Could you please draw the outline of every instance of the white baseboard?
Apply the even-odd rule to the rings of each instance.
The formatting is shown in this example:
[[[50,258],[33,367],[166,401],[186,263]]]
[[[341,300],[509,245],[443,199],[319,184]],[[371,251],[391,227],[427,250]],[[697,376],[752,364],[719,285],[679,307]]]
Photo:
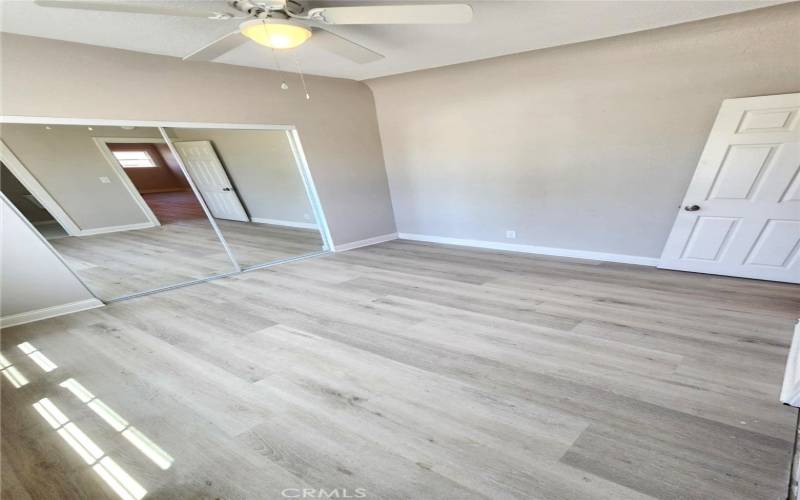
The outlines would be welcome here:
[[[462,246],[544,255],[575,258],[649,266],[655,266],[660,262],[658,258],[621,254],[617,254],[560,248],[498,242],[454,238],[437,236],[406,233],[400,232],[397,237],[403,239]]]
[[[135,230],[156,227],[153,223],[149,222],[140,223],[125,225],[101,227],[102,228],[85,229],[81,230],[76,236],[88,236],[109,233],[114,232]]]
[[[374,237],[347,243],[334,245],[333,252],[340,252],[362,247],[376,244],[396,239],[398,238],[398,233],[390,233]]]
[[[251,220],[256,223],[261,223],[280,226],[308,229],[313,229],[318,230],[318,225],[314,223],[304,222],[297,222],[293,221],[272,219],[260,218],[252,217]]]
[[[5,328],[72,313],[104,306],[103,302],[95,298],[64,304],[27,312],[20,313],[0,318],[0,327]]]

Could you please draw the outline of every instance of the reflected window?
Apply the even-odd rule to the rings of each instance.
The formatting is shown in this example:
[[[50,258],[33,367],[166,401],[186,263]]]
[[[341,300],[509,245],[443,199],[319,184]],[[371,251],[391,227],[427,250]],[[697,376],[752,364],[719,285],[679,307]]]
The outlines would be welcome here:
[[[144,151],[112,151],[113,154],[123,168],[152,168],[157,166],[155,162],[148,152]]]

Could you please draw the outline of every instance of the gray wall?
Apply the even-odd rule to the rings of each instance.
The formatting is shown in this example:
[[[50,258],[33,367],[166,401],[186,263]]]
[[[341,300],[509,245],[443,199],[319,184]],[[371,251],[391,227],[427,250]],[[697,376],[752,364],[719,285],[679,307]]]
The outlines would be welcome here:
[[[186,62],[173,58],[3,33],[0,62],[2,66],[0,106],[4,115],[50,116],[112,119],[296,125],[328,220],[334,243],[346,243],[393,232],[395,228],[372,95],[368,87],[362,83],[348,80],[318,77],[306,78],[313,98],[306,102],[296,74],[285,76],[292,89],[280,91],[282,75],[271,71],[209,63]]]
[[[147,223],[148,219],[126,189],[110,164],[103,156],[92,137],[122,137],[161,138],[157,129],[138,127],[134,130],[124,130],[119,127],[94,127],[92,132],[85,126],[64,126],[52,125],[49,130],[43,125],[21,124],[2,124],[0,128],[0,137],[19,160],[78,226],[83,230],[125,225]],[[99,177],[108,177],[111,183],[101,183]]]
[[[2,275],[0,282],[0,316],[4,317],[93,298],[88,291],[37,236],[4,198],[0,197],[0,226],[2,230],[0,241],[0,271]]]
[[[397,225],[400,232],[655,257],[659,256],[722,99],[800,91],[800,4],[792,4],[608,39],[366,81],[374,92]],[[506,228],[517,230],[517,240],[505,240]]]
[[[285,131],[206,129],[181,129],[169,129],[170,137],[176,140],[207,140],[211,141],[244,203],[250,216],[256,218],[314,224],[315,220],[299,171],[294,159]]]

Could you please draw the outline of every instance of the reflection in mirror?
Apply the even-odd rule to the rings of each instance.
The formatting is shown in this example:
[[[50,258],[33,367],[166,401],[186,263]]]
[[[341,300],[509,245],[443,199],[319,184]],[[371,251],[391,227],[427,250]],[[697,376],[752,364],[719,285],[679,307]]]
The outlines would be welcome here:
[[[297,164],[287,132],[283,130],[257,130],[174,128],[166,130],[176,151],[193,180],[239,264],[244,268],[322,251],[324,247],[322,233],[315,215],[315,202],[310,199],[301,171]]]
[[[234,266],[157,128],[139,127],[19,124],[1,124],[0,129],[0,189],[17,208],[61,255],[70,267],[99,298],[107,300],[234,271]]]

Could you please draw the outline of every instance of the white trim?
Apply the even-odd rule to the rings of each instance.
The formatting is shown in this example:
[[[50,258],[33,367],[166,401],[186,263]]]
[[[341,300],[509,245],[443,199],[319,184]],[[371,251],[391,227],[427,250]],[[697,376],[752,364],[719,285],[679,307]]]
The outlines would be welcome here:
[[[155,227],[149,222],[144,223],[138,223],[125,225],[109,226],[91,229],[84,230],[77,236],[81,237],[115,232],[145,229]]]
[[[108,142],[129,143],[152,143],[150,144],[164,143],[164,139],[144,138],[126,138],[122,139],[103,137],[93,137],[92,139],[100,151],[102,155],[119,179],[133,200],[143,213],[149,222],[147,227],[156,227],[162,225],[150,208],[108,146]],[[87,234],[82,231],[81,235]]]
[[[207,128],[240,129],[281,130],[292,130],[296,127],[289,125],[238,124],[209,122],[180,122],[158,121],[128,120],[95,119],[91,118],[74,118],[27,116],[4,115],[0,117],[0,123],[42,124],[57,125],[115,126],[153,127],[188,128]]]
[[[20,313],[0,318],[0,327],[5,328],[68,314],[104,306],[105,304],[97,298],[91,298],[83,300],[54,306],[27,312]]]
[[[332,237],[324,210],[310,170],[298,132],[295,127],[286,130],[287,137],[309,200],[323,240],[323,250],[331,250],[335,251]]]
[[[649,266],[657,266],[659,258],[639,256],[560,248],[498,242],[464,239],[407,233],[398,233],[398,237],[402,239],[480,248],[543,255],[564,257]]]
[[[0,159],[17,179],[34,197],[58,222],[70,236],[80,234],[81,229],[69,216],[49,193],[19,160],[0,138]]]
[[[341,252],[358,248],[377,244],[396,239],[398,238],[398,233],[389,233],[383,235],[342,244],[336,244],[333,249],[334,252]]]
[[[260,223],[281,226],[296,228],[319,230],[318,224],[313,223],[303,222],[299,222],[284,220],[251,217],[251,221],[256,223]]]

